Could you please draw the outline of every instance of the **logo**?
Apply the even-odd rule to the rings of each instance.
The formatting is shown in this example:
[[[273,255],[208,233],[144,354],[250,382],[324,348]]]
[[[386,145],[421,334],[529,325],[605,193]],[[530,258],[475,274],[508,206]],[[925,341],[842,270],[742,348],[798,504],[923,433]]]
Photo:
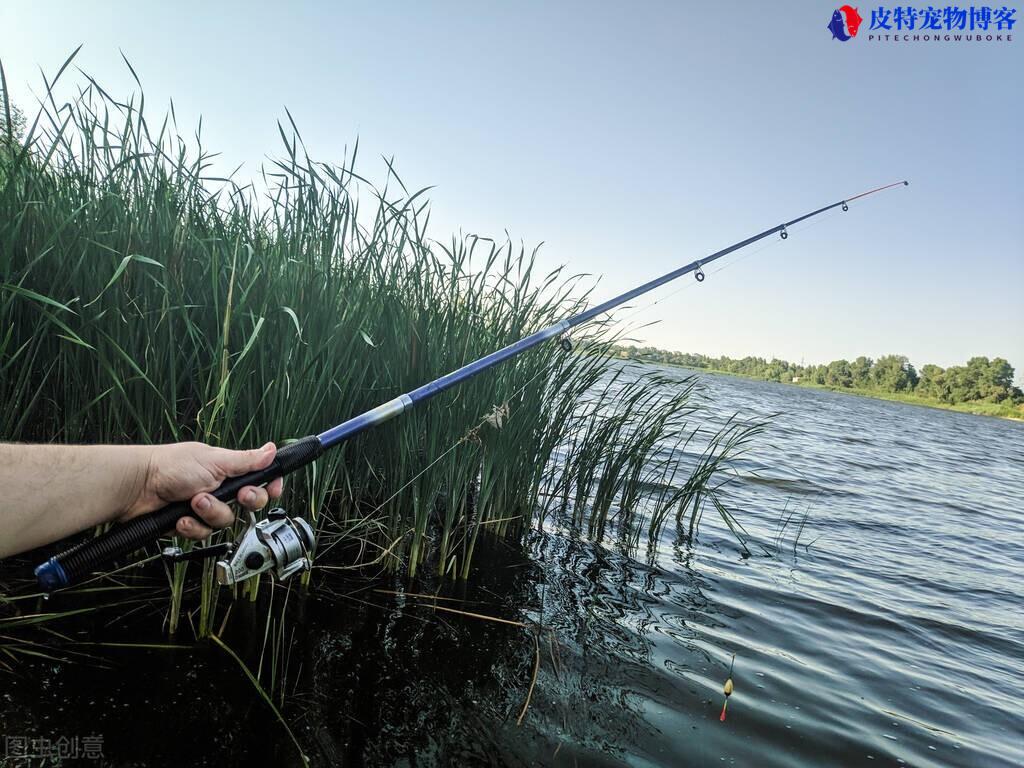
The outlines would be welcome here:
[[[928,42],[932,43],[1013,42],[1013,29],[1016,22],[1017,7],[973,6],[962,7],[954,5],[941,7],[887,6],[871,8],[867,42]],[[835,10],[826,28],[832,33],[832,39],[846,42],[857,36],[860,26],[864,20],[856,7],[844,5]]]
[[[831,21],[826,28],[832,32],[833,38],[845,42],[856,36],[859,28],[863,20],[857,9],[848,5],[844,5],[833,12]]]

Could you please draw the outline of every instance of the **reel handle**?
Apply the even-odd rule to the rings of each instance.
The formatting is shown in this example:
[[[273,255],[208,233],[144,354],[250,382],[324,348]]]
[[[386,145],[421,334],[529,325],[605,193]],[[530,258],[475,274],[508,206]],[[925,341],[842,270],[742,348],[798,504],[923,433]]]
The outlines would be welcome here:
[[[153,512],[141,515],[114,527],[99,536],[89,539],[58,554],[36,567],[34,571],[39,587],[47,592],[76,583],[86,574],[138,549],[155,540],[174,527],[177,520],[183,516],[197,517],[191,508],[189,500],[173,503]],[[278,450],[273,461],[268,467],[239,476],[228,478],[211,494],[219,500],[227,502],[234,500],[240,490],[247,486],[263,486],[312,462],[322,454],[323,447],[317,436],[311,434]]]

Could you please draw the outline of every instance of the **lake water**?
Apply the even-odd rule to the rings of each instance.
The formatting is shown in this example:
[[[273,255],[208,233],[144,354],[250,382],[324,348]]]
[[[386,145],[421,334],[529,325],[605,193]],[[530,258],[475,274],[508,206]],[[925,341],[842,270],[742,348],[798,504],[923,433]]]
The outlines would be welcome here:
[[[810,765],[1024,766],[1024,424],[784,385],[705,374],[712,407],[720,419],[735,411],[777,417],[732,487],[732,505],[749,531],[778,555],[743,559],[725,531],[706,514],[700,545],[681,549],[664,540],[654,568],[618,567],[611,594],[629,607],[614,619],[638,656],[637,684],[627,694],[644,732],[621,756],[626,763],[649,765]],[[726,723],[718,722],[719,691],[732,652],[736,652],[735,689]],[[779,522],[787,506],[800,512],[779,538]],[[794,548],[795,529],[805,509],[809,516]]]
[[[277,663],[288,682],[284,713],[314,765],[815,766],[1024,766],[1024,424],[726,376],[702,376],[715,422],[735,413],[773,418],[768,434],[741,463],[729,493],[729,504],[754,539],[747,558],[712,511],[705,513],[698,543],[689,545],[668,526],[655,551],[626,554],[553,530],[529,535],[525,549],[495,541],[481,551],[468,585],[446,585],[440,605],[543,626],[541,631],[434,610],[425,600],[388,591],[427,592],[438,586],[322,575],[308,599],[292,592],[287,664]],[[104,765],[293,765],[295,747],[231,660],[218,649],[203,645],[183,650],[86,648],[104,664],[57,665],[41,661],[5,682],[0,708],[0,734],[103,735]],[[82,639],[161,640],[158,623],[129,624],[146,609],[143,603],[77,630]],[[226,639],[256,665],[264,636],[279,631],[241,604]],[[735,691],[721,723],[722,689],[733,653]],[[681,381],[689,372],[657,368]]]

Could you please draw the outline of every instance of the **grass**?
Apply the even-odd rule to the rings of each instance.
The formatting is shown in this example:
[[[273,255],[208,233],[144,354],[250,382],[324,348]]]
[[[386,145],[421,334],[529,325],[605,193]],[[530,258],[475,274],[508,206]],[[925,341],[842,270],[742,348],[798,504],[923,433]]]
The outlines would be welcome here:
[[[921,406],[973,414],[1020,420],[1024,420],[1024,406],[1015,405],[1008,403],[995,403],[979,401],[952,404],[943,402],[937,399],[911,393],[887,392],[869,389],[834,387],[809,383],[805,386],[837,392],[892,401]]]
[[[911,393],[891,392],[875,389],[832,386],[806,381],[794,382],[776,382],[772,382],[835,392],[839,393],[885,400],[945,410],[1016,420],[1024,420],[1024,405],[1015,405],[1011,403],[996,403],[981,401],[958,403],[947,403],[940,400]],[[766,379],[741,373],[708,368],[700,368],[700,373],[731,376],[761,381]],[[658,364],[694,370],[688,367],[666,362]]]
[[[47,86],[45,99],[22,144],[0,155],[0,402],[0,439],[8,441],[146,443],[195,439],[236,448],[298,438],[350,417],[585,307],[588,293],[580,278],[559,270],[538,273],[535,250],[469,234],[437,241],[428,236],[429,206],[423,190],[408,189],[388,160],[376,185],[357,171],[357,144],[338,165],[313,160],[291,118],[279,125],[284,152],[263,167],[254,185],[218,176],[210,153],[178,129],[173,111],[151,123],[141,91],[118,101],[84,73],[73,97],[59,100],[56,86],[72,59]],[[539,516],[569,511],[572,524],[598,541],[612,534],[635,541],[646,524],[652,538],[672,515],[692,536],[706,502],[736,529],[715,491],[718,474],[761,428],[733,421],[718,435],[701,433],[693,381],[674,389],[657,377],[632,378],[607,352],[615,337],[607,324],[596,323],[577,334],[573,353],[553,344],[533,350],[435,399],[421,410],[362,435],[289,480],[286,507],[311,519],[320,538],[317,566],[345,568],[373,564],[414,577],[427,566],[443,576],[467,577],[479,535],[516,537]],[[168,569],[168,629],[173,635],[186,617],[199,636],[211,636],[229,601],[213,583],[210,566],[181,563]],[[255,580],[234,595],[256,600]],[[267,633],[284,643],[281,623]]]
[[[914,405],[972,414],[1019,420],[1024,420],[1024,406],[1008,403],[997,403],[978,401],[959,403],[947,403],[937,399],[912,393],[890,392],[874,389],[832,386],[802,381],[795,385],[840,393],[904,403]],[[712,372],[728,375],[740,375],[719,371]]]

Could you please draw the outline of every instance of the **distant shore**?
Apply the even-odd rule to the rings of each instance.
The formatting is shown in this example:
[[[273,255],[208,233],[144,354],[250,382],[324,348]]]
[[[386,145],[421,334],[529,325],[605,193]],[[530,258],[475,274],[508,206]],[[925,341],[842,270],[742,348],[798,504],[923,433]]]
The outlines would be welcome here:
[[[863,397],[900,402],[907,404],[1018,421],[1024,421],[1024,412],[1015,406],[997,403],[975,402],[951,404],[912,394],[894,393],[858,388],[839,387],[806,382],[793,383],[777,381],[739,373],[709,368],[700,368],[652,360],[647,362],[690,370],[696,372],[727,376],[771,383],[829,391]]]

